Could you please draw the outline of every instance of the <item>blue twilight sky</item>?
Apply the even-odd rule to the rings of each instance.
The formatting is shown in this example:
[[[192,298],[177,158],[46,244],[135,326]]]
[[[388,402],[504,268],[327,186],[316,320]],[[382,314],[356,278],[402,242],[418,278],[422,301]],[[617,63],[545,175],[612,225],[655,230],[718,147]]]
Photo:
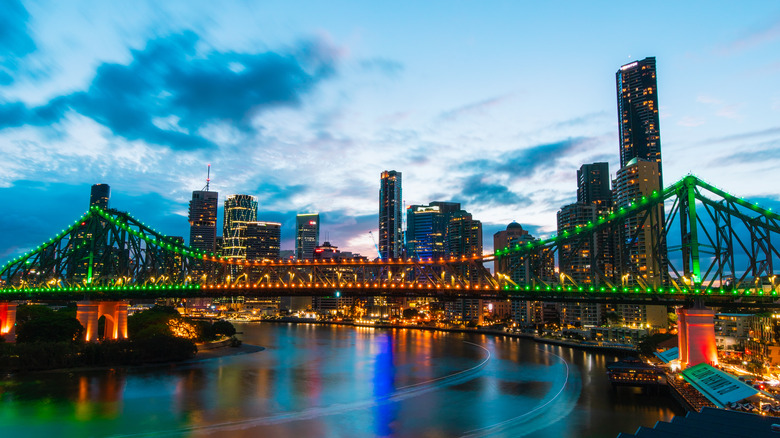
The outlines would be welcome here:
[[[243,193],[259,197],[259,219],[283,222],[283,249],[291,249],[295,212],[319,211],[322,215],[321,239],[370,256],[375,252],[367,231],[377,229],[379,174],[388,168],[403,172],[403,197],[407,204],[455,200],[484,223],[485,250],[492,249],[492,234],[515,219],[538,236],[554,232],[556,210],[575,199],[576,171],[582,163],[607,160],[614,175],[618,160],[615,73],[621,65],[652,55],[657,58],[664,179],[669,184],[690,173],[735,194],[775,205],[780,198],[780,1],[709,2],[335,1],[168,1],[130,2],[5,0],[0,8],[0,263],[48,239],[87,210],[90,184],[101,182],[112,186],[111,204],[168,234],[188,236],[187,207],[191,192],[205,186],[206,163],[212,163],[212,189],[220,192],[220,205],[228,194]]]

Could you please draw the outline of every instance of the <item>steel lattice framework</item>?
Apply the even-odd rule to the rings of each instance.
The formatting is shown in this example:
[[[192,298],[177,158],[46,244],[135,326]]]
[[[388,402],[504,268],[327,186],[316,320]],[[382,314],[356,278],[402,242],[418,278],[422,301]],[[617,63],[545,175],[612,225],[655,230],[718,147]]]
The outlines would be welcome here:
[[[774,243],[780,240],[780,215],[717,188],[689,175],[661,192],[634,200],[628,208],[622,208],[574,230],[557,236],[497,250],[495,254],[496,259],[507,258],[510,271],[519,272],[520,282],[510,280],[510,275],[499,276],[502,290],[551,295],[569,292],[619,294],[651,294],[657,296],[713,296],[765,297],[776,300],[780,287],[772,268],[780,261],[780,253]],[[569,275],[553,271],[554,258],[565,244],[575,254],[577,249],[585,247],[590,258],[589,282],[576,282]],[[643,232],[647,236],[644,261],[640,264],[631,252]],[[610,259],[605,262],[597,259],[605,253],[596,247],[604,235],[613,237],[608,240]]]
[[[537,300],[596,300],[678,302],[702,297],[712,302],[737,301],[767,305],[779,304],[779,289],[773,269],[780,259],[775,243],[780,236],[780,215],[731,195],[689,175],[663,191],[634,201],[631,205],[558,236],[498,250],[492,255],[432,260],[396,260],[282,261],[278,260],[246,261],[200,252],[154,230],[124,212],[94,207],[60,234],[0,268],[0,299],[61,298],[119,299],[137,297],[255,295],[332,295],[336,290],[348,295],[459,296],[506,296]],[[565,244],[569,254],[581,247],[592,257],[588,282],[579,282],[555,269],[555,259]],[[519,283],[505,273],[492,277],[482,263],[495,259],[521,274]],[[640,233],[644,233],[645,261],[640,264],[635,256]],[[598,246],[609,246],[610,259],[606,262],[596,260],[603,252]]]
[[[329,295],[338,289],[350,294],[397,294],[415,296],[454,293],[497,292],[499,285],[483,266],[482,256],[431,260],[393,260],[368,262],[357,260],[286,261],[278,260],[249,261],[200,252],[187,247],[172,238],[155,231],[126,213],[111,209],[92,207],[87,213],[58,235],[26,254],[10,262],[0,270],[0,298],[90,297],[97,298],[174,295],[178,296],[264,294],[287,295]]]

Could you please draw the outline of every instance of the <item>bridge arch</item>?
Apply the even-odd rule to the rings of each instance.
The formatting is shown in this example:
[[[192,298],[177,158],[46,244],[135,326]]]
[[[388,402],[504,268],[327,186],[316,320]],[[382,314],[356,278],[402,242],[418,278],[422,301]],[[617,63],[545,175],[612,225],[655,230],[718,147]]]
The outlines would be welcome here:
[[[125,301],[104,301],[98,302],[87,301],[77,303],[77,318],[85,329],[84,337],[87,342],[98,341],[98,321],[101,316],[105,316],[104,339],[110,340],[123,339],[127,339],[127,313],[128,303]]]

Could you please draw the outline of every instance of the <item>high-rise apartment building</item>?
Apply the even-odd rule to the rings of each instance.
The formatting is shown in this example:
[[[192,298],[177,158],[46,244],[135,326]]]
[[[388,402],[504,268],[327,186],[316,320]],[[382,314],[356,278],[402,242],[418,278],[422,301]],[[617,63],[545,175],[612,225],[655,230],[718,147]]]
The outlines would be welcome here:
[[[320,222],[318,213],[311,213],[307,214],[298,214],[296,218],[296,259],[301,260],[309,260],[313,259],[314,250],[319,243],[319,228]]]
[[[438,259],[446,256],[447,232],[449,221],[453,214],[461,209],[460,203],[444,202],[432,202],[428,205],[411,205],[407,209],[406,251],[408,257],[414,257],[422,259]]]
[[[521,284],[530,283],[530,279],[526,275],[530,266],[530,259],[521,257],[518,253],[511,253],[499,256],[495,259],[494,266],[495,273],[508,276],[515,284]],[[509,247],[526,244],[533,241],[534,237],[524,230],[520,224],[516,222],[512,222],[505,229],[494,234],[493,239],[493,243],[494,251],[500,250]]]
[[[448,225],[447,238],[447,255],[455,257],[467,256],[465,257],[481,256],[483,252],[482,225],[480,221],[473,219],[471,214],[461,209],[460,211],[453,213]],[[479,276],[479,272],[473,267],[462,266],[460,269],[462,275],[472,281],[476,281]]]
[[[107,184],[95,184],[91,186],[90,202],[90,206],[97,206],[104,210],[108,208],[110,196],[110,186]]]
[[[281,223],[258,221],[247,223],[245,232],[246,240],[246,259],[254,261],[267,259],[272,260],[279,260],[280,258]]]
[[[605,162],[599,162],[590,164],[583,164],[577,172],[577,203],[589,205],[595,205],[602,209],[610,207],[612,203],[612,191],[610,185],[609,165]]]
[[[212,253],[216,251],[216,235],[218,196],[218,192],[205,190],[192,192],[192,199],[189,204],[189,213],[188,217],[190,225],[190,233],[189,244],[190,248],[208,253]]]
[[[663,239],[664,209],[660,202],[650,210],[648,215],[641,213],[627,218],[620,233],[616,251],[620,263],[624,284],[637,284],[653,287],[660,287],[666,281],[666,249]],[[660,191],[658,165],[655,161],[635,160],[619,170],[613,183],[615,194],[615,209],[628,208],[644,196],[649,197],[655,191]]]
[[[402,173],[391,170],[382,172],[381,177],[379,196],[379,252],[382,259],[391,259],[403,257],[403,241],[402,218],[401,214],[402,206]]]
[[[250,195],[236,194],[228,197],[224,203],[223,249],[223,256],[236,259],[246,259],[246,229],[248,223],[257,221],[257,199]]]
[[[654,57],[650,57],[637,61],[622,66],[616,73],[617,99],[617,106],[619,121],[620,163],[621,169],[634,159],[642,159],[656,162],[658,166],[659,187],[663,187],[660,133],[658,106],[658,94],[656,74],[656,61]]]

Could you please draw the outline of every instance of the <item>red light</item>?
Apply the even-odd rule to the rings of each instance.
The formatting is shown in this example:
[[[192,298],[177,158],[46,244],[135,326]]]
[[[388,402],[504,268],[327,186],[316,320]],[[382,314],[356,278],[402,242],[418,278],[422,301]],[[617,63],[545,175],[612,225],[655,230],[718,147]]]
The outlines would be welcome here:
[[[309,225],[316,225],[316,221],[312,220],[309,222]]]
[[[83,222],[82,221],[81,226],[85,226],[85,224],[87,223]]]

